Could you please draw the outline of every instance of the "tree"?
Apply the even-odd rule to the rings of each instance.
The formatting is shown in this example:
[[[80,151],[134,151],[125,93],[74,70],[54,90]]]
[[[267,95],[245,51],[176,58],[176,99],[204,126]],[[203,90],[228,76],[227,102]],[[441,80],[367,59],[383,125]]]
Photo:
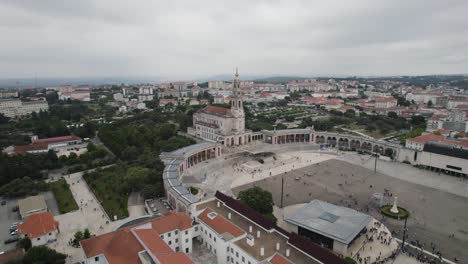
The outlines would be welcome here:
[[[391,112],[388,112],[387,116],[390,118],[397,119],[398,117],[397,113],[393,111],[389,111]]]
[[[257,186],[254,187],[240,192],[239,193],[238,198],[241,202],[245,204],[251,208],[264,215],[273,213],[273,200],[272,195],[269,191],[264,190]]]
[[[64,254],[58,252],[45,246],[40,246],[36,247],[33,247],[27,251],[23,259],[23,264],[64,264],[67,256]]]
[[[294,116],[286,116],[285,119],[286,122],[294,122],[295,120]]]
[[[91,142],[90,141],[87,145],[87,150],[88,152],[92,152],[96,150],[96,146]]]
[[[82,240],[84,236],[82,231],[78,231],[74,234],[74,238],[72,242],[73,246],[78,247],[79,245],[79,241],[81,241]]]
[[[429,100],[427,104],[428,108],[432,108],[433,107],[433,103],[432,100]]]
[[[410,122],[413,125],[417,127],[425,127],[425,120],[424,116],[418,115],[414,115],[416,116],[412,116]]]
[[[83,239],[89,239],[91,236],[91,234],[88,228],[87,227],[84,231],[83,235]]]
[[[9,118],[4,115],[5,114],[0,113],[0,124],[3,124],[8,123],[9,119]],[[33,113],[35,113],[34,111]]]
[[[287,129],[287,126],[281,123],[278,123],[276,126],[276,127],[278,130]]]
[[[28,251],[32,246],[31,240],[27,237],[23,237],[25,238],[20,239],[17,244],[18,247],[22,248],[26,251]]]
[[[260,102],[256,105],[261,108],[262,108],[266,107],[266,103],[264,102]]]
[[[344,114],[344,116],[349,118],[353,118],[357,115],[356,114],[355,110],[351,109],[348,109]]]

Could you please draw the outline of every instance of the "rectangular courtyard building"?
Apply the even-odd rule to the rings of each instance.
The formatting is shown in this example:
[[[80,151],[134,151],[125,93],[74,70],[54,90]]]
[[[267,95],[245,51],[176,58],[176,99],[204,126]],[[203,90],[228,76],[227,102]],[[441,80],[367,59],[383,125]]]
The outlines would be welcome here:
[[[338,206],[319,200],[312,200],[310,203],[299,209],[293,214],[285,220],[296,228],[295,232],[300,235],[305,236],[317,243],[328,248],[341,255],[347,255],[347,251],[350,244],[362,234],[366,232],[368,226],[372,219],[372,217],[349,208]]]

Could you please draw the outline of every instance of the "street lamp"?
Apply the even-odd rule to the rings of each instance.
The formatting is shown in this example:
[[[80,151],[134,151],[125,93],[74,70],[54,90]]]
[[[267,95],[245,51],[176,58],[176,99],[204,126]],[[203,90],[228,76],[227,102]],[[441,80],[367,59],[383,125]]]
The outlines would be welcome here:
[[[407,219],[409,218],[405,218],[405,220],[403,232],[403,236],[401,250],[404,251],[404,246],[406,237],[406,233],[408,229],[407,228]]]

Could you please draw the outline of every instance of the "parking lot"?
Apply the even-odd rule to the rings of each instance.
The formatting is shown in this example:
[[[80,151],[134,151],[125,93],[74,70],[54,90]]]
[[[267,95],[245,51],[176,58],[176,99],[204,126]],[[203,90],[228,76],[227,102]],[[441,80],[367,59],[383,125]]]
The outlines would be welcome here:
[[[14,248],[16,243],[5,244],[4,241],[12,237],[9,230],[11,225],[14,223],[22,221],[18,211],[13,212],[13,208],[17,206],[18,199],[0,199],[0,201],[5,201],[6,203],[5,205],[1,205],[0,208],[0,252],[8,250]],[[59,214],[58,206],[53,193],[49,191],[49,192],[40,193],[44,198],[49,211],[55,215]]]
[[[0,252],[9,250],[14,248],[16,243],[4,244],[4,241],[11,237],[9,229],[12,224],[20,221],[19,213],[11,211],[17,204],[16,200],[10,200],[0,199],[0,201],[5,201],[6,204],[0,206]]]

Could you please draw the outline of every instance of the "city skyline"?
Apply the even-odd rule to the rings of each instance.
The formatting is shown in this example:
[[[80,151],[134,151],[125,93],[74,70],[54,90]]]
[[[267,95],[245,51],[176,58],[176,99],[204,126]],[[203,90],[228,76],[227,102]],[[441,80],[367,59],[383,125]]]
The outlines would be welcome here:
[[[125,77],[144,76],[159,76],[166,79],[199,79],[231,72],[236,65],[245,73],[261,76],[289,75],[300,76],[381,76],[447,74],[465,74],[468,67],[468,58],[465,51],[468,41],[466,25],[468,21],[463,11],[468,9],[468,3],[457,1],[450,2],[426,1],[377,3],[373,1],[356,1],[351,3],[329,2],[325,3],[302,1],[246,2],[220,3],[216,1],[206,1],[202,3],[180,2],[143,2],[129,4],[123,1],[82,1],[71,4],[54,1],[4,1],[0,6],[1,34],[5,37],[1,45],[0,79],[19,78],[86,78],[121,76]]]

